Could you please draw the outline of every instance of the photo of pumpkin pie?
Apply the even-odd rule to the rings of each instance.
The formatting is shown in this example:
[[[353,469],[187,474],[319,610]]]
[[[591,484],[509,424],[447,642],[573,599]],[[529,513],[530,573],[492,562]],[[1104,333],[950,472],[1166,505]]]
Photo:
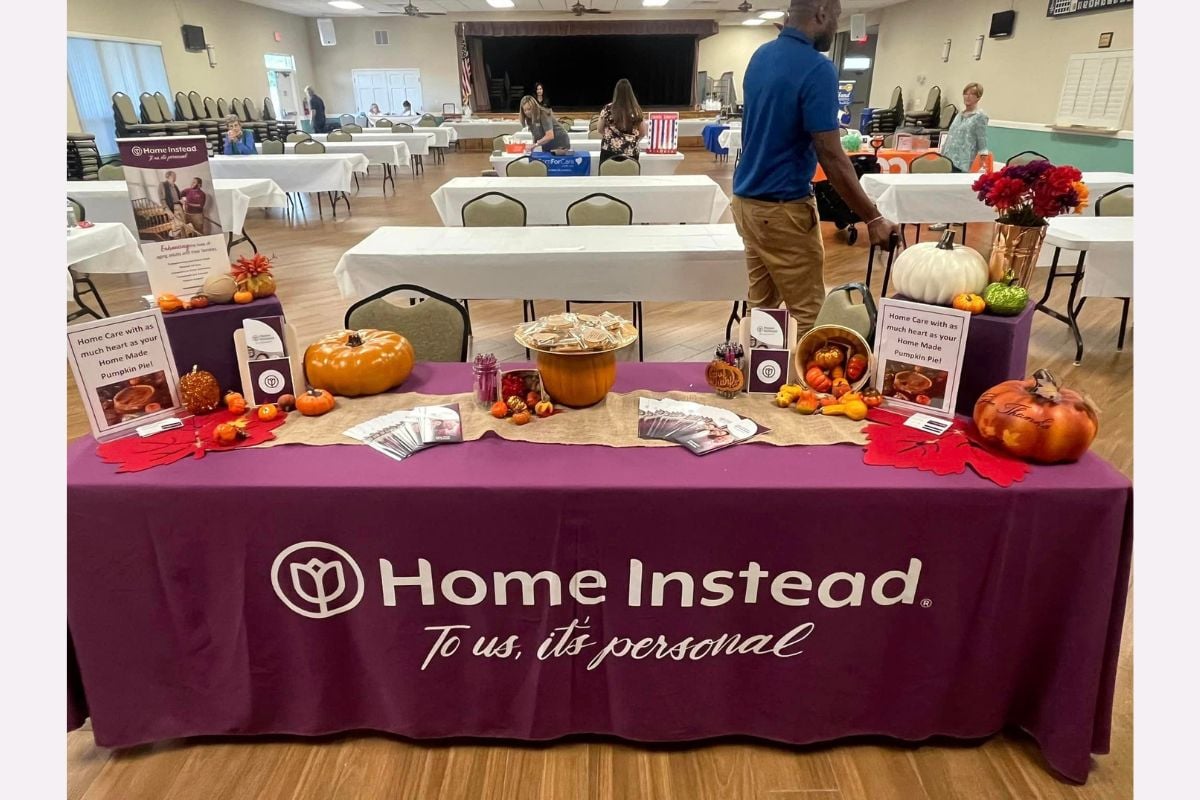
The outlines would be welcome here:
[[[95,389],[108,424],[115,425],[125,422],[172,407],[173,403],[165,371],[159,371],[154,373],[134,377],[115,383],[99,387]]]

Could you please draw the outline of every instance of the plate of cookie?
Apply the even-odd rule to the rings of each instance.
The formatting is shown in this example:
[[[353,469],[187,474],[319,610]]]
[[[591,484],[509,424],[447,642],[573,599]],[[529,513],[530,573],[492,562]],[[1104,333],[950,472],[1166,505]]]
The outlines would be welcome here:
[[[591,354],[618,350],[636,342],[638,334],[636,327],[624,318],[607,311],[599,315],[579,313],[561,313],[543,317],[521,325],[516,329],[515,338],[521,346],[537,352],[568,355],[573,354]]]

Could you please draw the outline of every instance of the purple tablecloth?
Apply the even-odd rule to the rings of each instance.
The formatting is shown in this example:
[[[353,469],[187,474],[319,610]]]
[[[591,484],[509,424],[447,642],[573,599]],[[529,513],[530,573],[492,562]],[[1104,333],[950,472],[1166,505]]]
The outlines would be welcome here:
[[[164,321],[179,375],[186,373],[195,365],[212,373],[217,380],[222,392],[229,389],[242,391],[233,336],[247,318],[283,316],[283,309],[277,294],[245,304],[221,304],[164,315]]]
[[[91,440],[73,442],[68,453],[68,624],[79,671],[68,692],[71,721],[90,713],[97,743],[108,748],[200,734],[319,734],[365,728],[420,738],[474,736],[543,740],[586,731],[657,742],[745,734],[794,744],[871,733],[917,741],[937,734],[974,739],[1017,725],[1037,738],[1051,766],[1072,780],[1086,780],[1090,754],[1107,752],[1132,535],[1130,483],[1091,454],[1076,465],[1034,468],[1022,484],[1004,490],[969,473],[953,477],[863,465],[859,446],[779,447],[749,443],[699,458],[684,450],[524,444],[491,438],[431,449],[399,464],[364,446],[286,447],[222,454],[123,476],[98,460]],[[696,364],[620,364],[617,390],[696,388],[702,372]],[[467,390],[469,366],[421,364],[405,388],[433,392]],[[592,639],[575,655],[554,636],[575,620]],[[526,605],[519,574],[500,581],[507,602],[500,604],[493,573],[522,571],[537,584]],[[425,568],[432,576],[424,586],[404,584]],[[444,655],[428,655],[442,634],[462,638],[442,641]],[[520,657],[501,658],[511,635]],[[762,422],[781,412],[763,401]]]

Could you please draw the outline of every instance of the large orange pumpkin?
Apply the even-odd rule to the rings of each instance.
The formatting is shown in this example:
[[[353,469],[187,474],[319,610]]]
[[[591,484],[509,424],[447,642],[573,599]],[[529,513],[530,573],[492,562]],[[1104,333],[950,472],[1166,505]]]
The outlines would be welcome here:
[[[1075,461],[1087,451],[1098,432],[1097,409],[1087,397],[1061,386],[1047,370],[1038,370],[1032,379],[1006,381],[985,392],[976,403],[973,416],[980,433],[985,440],[1022,459],[1045,464]]]
[[[554,403],[579,408],[593,405],[603,400],[616,381],[616,351],[570,354],[561,354],[538,351],[537,362],[544,388]]]
[[[408,340],[398,333],[371,329],[356,330],[342,330],[331,333],[309,346],[305,352],[304,365],[308,383],[315,388],[327,390],[336,395],[352,397],[381,393],[402,384],[413,370],[414,352]]]

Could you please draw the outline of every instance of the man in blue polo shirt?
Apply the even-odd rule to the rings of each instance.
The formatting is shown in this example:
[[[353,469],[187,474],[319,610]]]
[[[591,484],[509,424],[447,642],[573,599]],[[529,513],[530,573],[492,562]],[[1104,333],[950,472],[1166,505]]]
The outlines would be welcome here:
[[[839,196],[866,222],[871,242],[886,249],[897,226],[884,218],[862,190],[852,165],[841,147],[838,121],[837,70],[822,53],[832,46],[841,9],[840,0],[791,0],[787,22],[777,39],[759,47],[748,64],[744,80],[743,149],[733,182],[733,216],[744,242],[749,279],[748,299],[750,307],[778,307],[782,301],[796,320],[801,335],[813,325],[825,295],[823,277],[824,251],[818,212],[811,183],[818,160]]]

